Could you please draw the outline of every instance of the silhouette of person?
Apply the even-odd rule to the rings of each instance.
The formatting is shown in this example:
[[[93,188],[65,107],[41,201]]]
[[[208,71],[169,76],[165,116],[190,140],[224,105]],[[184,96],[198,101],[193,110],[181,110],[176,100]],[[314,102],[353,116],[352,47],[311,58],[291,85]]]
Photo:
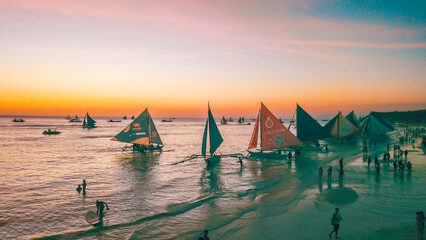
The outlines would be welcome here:
[[[321,179],[323,174],[323,170],[322,166],[320,166],[319,171],[319,178]]]
[[[343,159],[342,157],[339,161],[340,167],[342,170],[343,168]]]
[[[408,161],[407,164],[407,168],[408,172],[411,172],[412,165],[410,161]]]
[[[333,214],[331,222],[333,226],[333,232],[332,230],[329,234],[329,238],[331,238],[332,233],[335,232],[335,238],[338,239],[338,236],[337,236],[340,225],[339,222],[343,219],[339,213],[338,214],[339,210],[338,208],[335,208],[335,213]]]
[[[330,179],[331,177],[332,171],[332,167],[330,166],[327,170],[327,178]]]
[[[417,238],[420,240],[424,239],[423,238],[424,229],[425,225],[425,218],[424,213],[423,211],[420,211],[416,212],[417,230]]]
[[[97,200],[96,202],[97,212],[95,212],[99,215],[99,219],[101,222],[104,214],[104,209],[106,205],[106,209],[109,210],[109,208],[108,204],[102,201]]]
[[[77,186],[76,190],[79,194],[80,193],[82,189],[80,184],[79,186],[78,184],[78,188]]]
[[[83,194],[86,194],[86,184],[87,186],[85,179],[83,179],[83,184],[82,182],[83,190]]]
[[[204,230],[204,237],[201,239],[205,240],[209,240],[211,239],[207,236],[208,234],[208,230]]]
[[[369,167],[371,163],[371,157],[369,154],[367,162],[368,166]]]

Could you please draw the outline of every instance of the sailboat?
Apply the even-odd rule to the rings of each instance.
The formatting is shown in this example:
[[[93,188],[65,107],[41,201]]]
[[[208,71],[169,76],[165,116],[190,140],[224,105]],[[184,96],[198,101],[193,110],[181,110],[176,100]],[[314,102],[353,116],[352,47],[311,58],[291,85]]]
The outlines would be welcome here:
[[[220,156],[214,154],[223,141],[223,139],[220,133],[216,124],[213,116],[210,109],[209,104],[208,105],[208,116],[204,130],[202,145],[201,151],[207,165],[210,166],[219,162],[220,160]],[[209,135],[209,151],[210,155],[208,158],[207,151],[207,135]]]
[[[226,121],[225,117],[222,117],[221,122],[219,122],[223,125],[227,124],[227,119]]]
[[[332,136],[328,133],[326,131],[317,121],[302,108],[297,104],[296,114],[297,136],[302,142],[310,142],[330,137]]]
[[[127,116],[124,116],[123,119],[126,120],[127,120]]]
[[[288,147],[302,144],[302,142],[287,129],[270,111],[262,102],[261,107],[258,115],[256,121],[255,125],[249,145],[248,149],[250,156],[262,158],[282,158],[287,156],[281,154],[282,150],[286,147]],[[259,131],[260,131],[260,151],[255,151],[249,149],[257,148]]]
[[[133,120],[136,118],[133,116],[130,118]]]
[[[77,114],[75,117],[70,119],[69,122],[80,122],[82,121],[78,118]]]
[[[151,151],[160,151],[163,147],[163,143],[160,137],[152,119],[147,107],[141,114],[124,129],[113,138],[112,140],[133,144],[133,151],[138,151],[142,152]]]
[[[90,116],[88,113],[87,111],[85,118],[84,116],[83,125],[82,124],[83,128],[93,128],[97,127],[95,125],[96,121],[92,118]]]
[[[354,135],[360,133],[360,129],[350,122],[347,118],[343,117],[342,113],[339,111],[337,115],[324,126],[324,129],[334,137],[338,139],[340,139],[353,136]]]

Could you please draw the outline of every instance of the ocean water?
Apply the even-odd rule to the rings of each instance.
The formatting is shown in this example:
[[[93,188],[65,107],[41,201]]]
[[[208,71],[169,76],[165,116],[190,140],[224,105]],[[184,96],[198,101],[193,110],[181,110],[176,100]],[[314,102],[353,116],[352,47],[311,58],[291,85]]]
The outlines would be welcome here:
[[[340,239],[416,239],[415,211],[426,210],[426,179],[425,148],[421,147],[420,137],[413,145],[400,145],[404,149],[409,149],[408,159],[413,163],[413,172],[406,173],[393,172],[392,164],[383,164],[379,175],[374,172],[374,162],[368,170],[362,151],[362,137],[343,141],[329,140],[320,142],[329,146],[329,151],[302,151],[300,158],[290,160],[271,160],[245,159],[242,169],[235,158],[223,158],[219,166],[210,169],[206,168],[204,160],[196,159],[177,164],[187,156],[200,153],[205,119],[178,119],[170,123],[163,123],[158,119],[153,119],[165,145],[163,153],[143,154],[121,150],[126,144],[109,140],[132,121],[124,120],[120,123],[108,123],[105,118],[96,118],[98,127],[94,129],[83,129],[80,123],[70,123],[62,118],[27,118],[25,123],[12,123],[10,118],[0,118],[0,178],[2,185],[0,189],[0,239],[198,239],[207,228],[211,239],[328,239],[328,234],[332,229],[330,219],[335,207],[339,207],[343,219],[339,233]],[[241,153],[245,155],[254,125],[231,124],[218,126],[225,141],[219,149],[222,154]],[[403,129],[398,128],[385,139],[366,139],[372,142],[369,153],[373,156],[378,154],[380,161],[388,143],[391,147],[392,162],[394,158],[392,150]],[[108,203],[110,210],[105,217],[103,226],[94,227],[85,222],[85,212],[96,209],[95,200],[101,200]],[[345,175],[342,181],[338,181],[337,168],[340,157],[344,157]],[[87,182],[87,195],[78,194],[75,189],[85,178]],[[48,128],[55,128],[63,133],[59,135],[47,136],[41,133]],[[333,167],[333,178],[327,182],[325,169],[329,166]],[[322,181],[318,179],[318,166],[324,166],[324,175]]]

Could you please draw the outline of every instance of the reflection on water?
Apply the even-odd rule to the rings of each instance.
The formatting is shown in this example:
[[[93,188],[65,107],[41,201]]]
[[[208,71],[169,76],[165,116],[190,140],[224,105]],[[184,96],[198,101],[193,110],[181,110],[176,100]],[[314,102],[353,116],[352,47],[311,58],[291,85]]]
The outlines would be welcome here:
[[[224,184],[223,184],[220,176],[221,172],[221,169],[219,165],[218,166],[208,167],[206,167],[202,169],[199,184],[201,187],[200,191],[202,193],[215,194],[220,192],[223,190]]]

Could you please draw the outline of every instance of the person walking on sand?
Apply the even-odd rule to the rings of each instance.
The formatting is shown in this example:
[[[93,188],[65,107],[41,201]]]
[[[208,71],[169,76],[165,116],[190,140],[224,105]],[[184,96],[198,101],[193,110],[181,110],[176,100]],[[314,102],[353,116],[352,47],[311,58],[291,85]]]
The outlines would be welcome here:
[[[85,179],[83,179],[83,184],[82,182],[83,190],[83,194],[86,194],[86,184],[87,186]]]
[[[371,157],[369,154],[367,162],[368,166],[368,169],[371,163]]]
[[[331,165],[327,170],[327,178],[330,179],[331,179],[332,169]]]
[[[335,232],[335,238],[338,239],[338,231],[340,226],[339,222],[343,219],[339,213],[339,209],[337,208],[335,208],[335,212],[332,217],[331,222],[331,223],[333,226],[333,231],[332,230],[329,234],[329,238],[331,239],[332,235],[333,232]]]
[[[406,160],[407,158],[408,152],[407,148],[404,152],[405,158]]]
[[[417,230],[417,236],[418,240],[423,240],[423,236],[425,224],[425,218],[424,213],[423,211],[419,211],[417,212],[416,212]]]

